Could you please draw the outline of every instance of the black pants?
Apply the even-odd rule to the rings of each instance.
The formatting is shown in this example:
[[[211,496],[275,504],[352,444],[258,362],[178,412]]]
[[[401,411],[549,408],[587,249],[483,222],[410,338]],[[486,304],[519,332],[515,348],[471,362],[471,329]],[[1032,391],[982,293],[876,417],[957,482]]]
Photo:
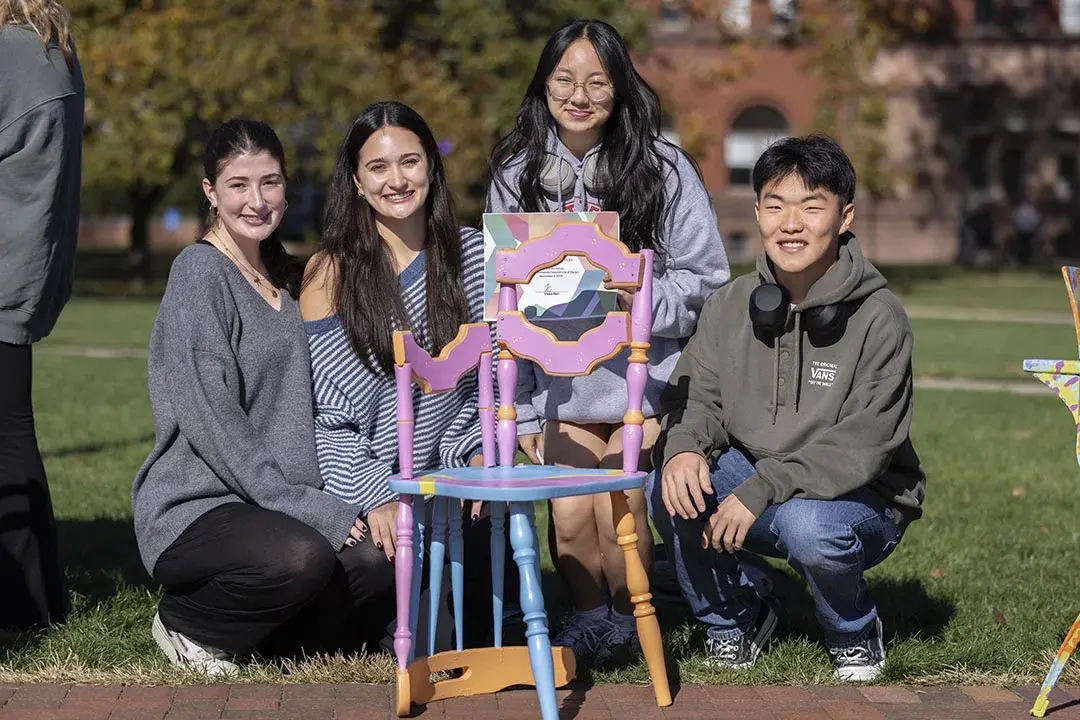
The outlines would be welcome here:
[[[337,553],[317,531],[289,516],[242,503],[230,503],[206,513],[185,530],[158,558],[153,576],[166,588],[158,609],[164,625],[203,644],[239,654],[254,651],[267,656],[294,656],[303,653],[359,650],[364,644],[374,647],[395,615],[394,568],[370,538]],[[470,647],[485,645],[491,630],[490,525],[486,510],[476,524],[464,523],[465,596],[464,643]],[[509,561],[506,583],[507,599],[517,599],[517,568]]]
[[[30,346],[0,343],[0,629],[25,630],[63,621],[71,608],[58,557],[57,530],[43,464],[36,441],[32,402],[32,354]]]

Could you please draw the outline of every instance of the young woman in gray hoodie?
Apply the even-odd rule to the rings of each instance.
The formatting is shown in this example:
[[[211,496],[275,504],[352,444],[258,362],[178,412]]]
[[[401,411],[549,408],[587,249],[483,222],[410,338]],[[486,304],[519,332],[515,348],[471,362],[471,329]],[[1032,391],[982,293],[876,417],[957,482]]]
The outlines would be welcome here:
[[[657,257],[653,287],[654,318],[644,401],[646,448],[657,438],[659,397],[707,297],[729,279],[729,268],[709,197],[692,157],[660,136],[660,104],[656,94],[634,69],[627,47],[615,29],[606,23],[588,20],[571,22],[549,37],[519,111],[515,127],[493,150],[488,212],[582,212],[613,211],[619,213],[621,239],[631,250],[654,249]],[[549,535],[557,568],[570,593],[575,613],[553,644],[571,647],[579,659],[605,665],[638,649],[622,554],[616,542],[609,495],[557,499],[551,503]],[[626,353],[600,365],[589,377],[551,377],[530,362],[520,361],[516,403],[519,445],[532,461],[580,467],[621,467],[621,424],[626,405]],[[643,494],[631,493],[630,505],[635,517],[643,562],[650,567],[652,546]],[[575,339],[596,323],[586,320],[565,320],[546,327],[562,339]]]

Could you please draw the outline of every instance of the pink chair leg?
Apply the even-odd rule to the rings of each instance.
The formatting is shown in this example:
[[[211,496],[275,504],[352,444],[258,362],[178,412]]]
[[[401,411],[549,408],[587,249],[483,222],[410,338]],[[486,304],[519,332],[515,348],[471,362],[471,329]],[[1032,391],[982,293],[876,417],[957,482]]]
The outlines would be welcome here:
[[[399,510],[397,518],[397,542],[395,558],[395,580],[397,620],[393,644],[399,670],[406,670],[412,644],[412,633],[410,629],[411,610],[410,606],[413,565],[413,496],[402,495],[399,500]]]

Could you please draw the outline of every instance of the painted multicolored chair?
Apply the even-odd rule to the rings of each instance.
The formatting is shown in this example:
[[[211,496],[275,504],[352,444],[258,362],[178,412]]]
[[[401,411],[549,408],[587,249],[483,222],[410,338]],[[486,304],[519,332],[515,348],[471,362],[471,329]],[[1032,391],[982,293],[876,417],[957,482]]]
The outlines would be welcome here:
[[[543,719],[558,718],[555,688],[572,680],[576,667],[570,649],[551,646],[541,586],[539,552],[533,510],[536,500],[610,492],[618,542],[624,553],[629,590],[643,650],[659,706],[672,704],[660,633],[625,491],[643,486],[647,474],[638,470],[643,435],[641,406],[647,375],[646,364],[652,320],[652,252],[633,253],[586,221],[559,224],[549,235],[524,242],[514,250],[498,250],[495,262],[499,291],[497,376],[500,401],[496,421],[491,374],[491,349],[487,324],[470,324],[434,359],[405,332],[395,333],[400,473],[392,478],[389,487],[400,495],[398,522],[397,617],[394,645],[397,662],[397,715],[407,714],[411,705],[451,697],[493,692],[514,685],[535,685]],[[513,465],[517,449],[517,425],[513,401],[517,375],[516,357],[534,361],[552,375],[583,375],[629,347],[628,396],[623,432],[623,470]],[[532,325],[517,308],[517,286],[529,282],[536,273],[576,254],[605,271],[608,285],[632,293],[631,312],[610,312],[599,326],[575,341],[558,341],[552,333]],[[471,369],[478,368],[479,413],[483,439],[484,467],[435,470],[414,477],[412,470],[412,383],[415,378],[426,392],[448,392]],[[465,499],[491,502],[494,648],[462,650],[462,572],[460,512],[447,512],[447,503]],[[414,518],[414,497],[435,496],[431,533],[430,597],[438,597],[444,554],[445,517],[450,518],[451,574],[457,649],[414,660],[413,653],[423,529]],[[511,544],[520,579],[520,602],[526,629],[527,648],[502,647],[502,584],[504,556],[504,503],[509,507]],[[461,676],[431,683],[431,671],[463,669]]]
[[[1023,365],[1025,371],[1031,373],[1053,391],[1067,406],[1077,427],[1077,460],[1080,465],[1080,360],[1058,360],[1026,359]],[[1080,617],[1077,617],[1067,634],[1052,663],[1031,711],[1035,717],[1043,717],[1048,709],[1048,697],[1069,658],[1080,644]],[[1062,273],[1068,291],[1078,342],[1078,354],[1080,351],[1080,267],[1062,267]]]

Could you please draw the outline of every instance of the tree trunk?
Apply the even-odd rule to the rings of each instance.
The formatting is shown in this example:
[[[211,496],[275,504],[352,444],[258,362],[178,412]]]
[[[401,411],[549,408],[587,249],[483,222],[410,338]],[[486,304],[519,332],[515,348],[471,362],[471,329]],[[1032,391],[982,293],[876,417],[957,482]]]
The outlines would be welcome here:
[[[129,189],[131,221],[130,244],[130,279],[133,284],[142,286],[152,282],[152,258],[149,246],[149,230],[150,220],[165,190],[161,186],[149,185],[137,180]]]

